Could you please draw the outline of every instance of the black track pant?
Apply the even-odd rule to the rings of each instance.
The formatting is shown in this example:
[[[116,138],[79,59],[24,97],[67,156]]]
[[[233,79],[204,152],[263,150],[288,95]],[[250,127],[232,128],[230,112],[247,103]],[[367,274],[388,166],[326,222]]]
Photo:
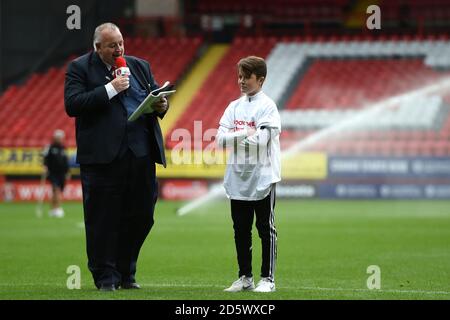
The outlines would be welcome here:
[[[254,215],[256,215],[256,225],[262,246],[262,254],[261,277],[267,277],[274,282],[274,275],[277,252],[277,234],[274,222],[275,192],[275,184],[267,197],[261,200],[255,201],[231,200],[231,211],[233,223],[234,233],[239,269],[239,277],[244,276],[252,276],[252,228]]]

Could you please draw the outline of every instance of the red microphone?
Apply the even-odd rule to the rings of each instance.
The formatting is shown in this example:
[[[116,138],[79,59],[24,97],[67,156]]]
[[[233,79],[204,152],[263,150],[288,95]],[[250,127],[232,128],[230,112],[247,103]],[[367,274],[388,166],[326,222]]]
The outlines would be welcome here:
[[[131,74],[129,69],[127,66],[126,60],[121,56],[120,56],[115,59],[116,64],[116,69],[114,72],[115,77],[120,76],[128,76]]]
[[[116,69],[114,72],[114,77],[121,76],[127,76],[127,77],[131,75],[129,68],[128,69],[126,61],[123,56],[118,56],[115,61],[116,65]],[[128,96],[128,90],[124,90],[125,97],[126,96]]]

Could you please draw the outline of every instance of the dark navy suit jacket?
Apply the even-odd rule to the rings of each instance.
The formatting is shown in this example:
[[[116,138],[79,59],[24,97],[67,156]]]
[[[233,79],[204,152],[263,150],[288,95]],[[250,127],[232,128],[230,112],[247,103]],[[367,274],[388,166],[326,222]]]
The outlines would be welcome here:
[[[118,154],[126,131],[127,121],[127,112],[119,97],[122,92],[109,100],[104,85],[112,80],[111,74],[96,52],[90,52],[70,62],[66,72],[64,95],[66,113],[71,117],[76,117],[77,162],[81,164],[99,164],[112,162]],[[142,122],[144,130],[148,130],[151,156],[155,162],[166,165],[162,135],[157,116],[162,119],[165,114],[158,114],[154,112],[140,117],[137,121]],[[150,91],[158,88],[151,72],[149,63],[144,60],[130,56],[124,56],[131,73],[135,77],[142,89]]]

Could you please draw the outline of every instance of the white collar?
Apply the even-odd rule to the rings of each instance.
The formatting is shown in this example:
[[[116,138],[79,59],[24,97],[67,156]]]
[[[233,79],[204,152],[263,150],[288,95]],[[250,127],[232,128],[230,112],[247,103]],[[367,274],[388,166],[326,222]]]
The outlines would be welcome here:
[[[263,91],[261,90],[255,94],[251,96],[245,95],[245,100],[249,102],[251,102],[257,99],[263,94]]]

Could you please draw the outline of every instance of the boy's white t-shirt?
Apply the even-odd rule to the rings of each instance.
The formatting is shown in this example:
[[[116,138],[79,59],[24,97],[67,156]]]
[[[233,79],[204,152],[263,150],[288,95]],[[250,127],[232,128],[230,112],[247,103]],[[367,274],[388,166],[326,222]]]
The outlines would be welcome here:
[[[279,139],[281,128],[280,116],[275,102],[262,91],[252,96],[244,95],[240,98],[230,103],[219,122],[220,125],[216,141],[221,145],[231,149],[224,178],[224,185],[228,198],[236,200],[262,200],[269,194],[272,184],[281,181],[280,143]],[[256,133],[248,138],[245,131],[249,128],[256,129]]]

